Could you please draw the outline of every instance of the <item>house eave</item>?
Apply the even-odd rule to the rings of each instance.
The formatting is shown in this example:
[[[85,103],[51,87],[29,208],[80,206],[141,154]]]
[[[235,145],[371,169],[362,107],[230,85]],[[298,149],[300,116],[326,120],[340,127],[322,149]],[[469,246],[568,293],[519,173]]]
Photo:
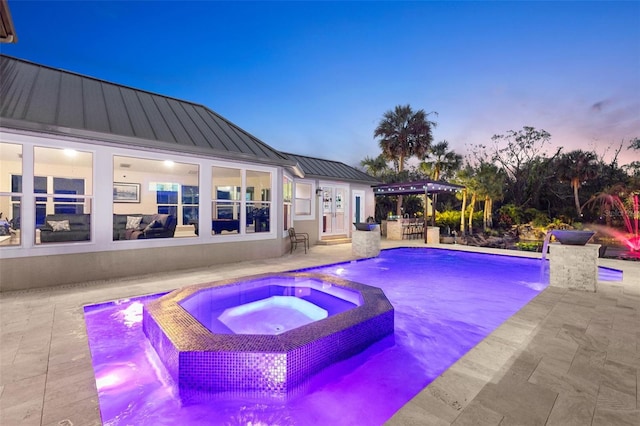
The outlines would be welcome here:
[[[360,184],[368,186],[375,186],[381,183],[378,181],[367,180],[351,179],[343,177],[338,178],[330,176],[310,174],[306,174],[305,178],[313,179],[329,181],[338,181],[347,183]]]
[[[17,43],[17,37],[15,29],[9,8],[7,0],[0,0],[0,43]]]
[[[284,167],[290,169],[297,176],[304,173],[297,162],[285,158],[277,159],[254,156],[243,153],[218,150],[190,145],[184,145],[127,136],[108,134],[86,130],[63,127],[20,120],[0,118],[0,128],[6,128],[18,133],[36,136],[49,135],[55,137],[67,137],[80,139],[85,142],[89,141],[103,145],[130,148],[134,148],[138,150],[171,152],[202,157],[256,163]]]

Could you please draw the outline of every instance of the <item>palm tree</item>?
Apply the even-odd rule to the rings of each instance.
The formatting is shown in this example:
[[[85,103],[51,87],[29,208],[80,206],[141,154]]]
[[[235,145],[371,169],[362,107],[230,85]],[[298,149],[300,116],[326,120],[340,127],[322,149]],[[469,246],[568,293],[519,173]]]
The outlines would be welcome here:
[[[464,168],[458,173],[457,182],[465,186],[465,188],[462,192],[462,203],[461,226],[460,230],[463,235],[465,234],[465,215],[467,208],[467,200],[470,198],[468,205],[469,212],[468,223],[468,230],[469,234],[473,234],[473,215],[479,191],[479,184],[476,170],[470,164],[466,164]]]
[[[575,205],[578,217],[582,217],[582,209],[580,204],[578,191],[582,184],[588,180],[594,179],[599,173],[599,169],[596,155],[592,152],[587,152],[580,150],[574,150],[561,156],[558,160],[558,168],[560,181],[569,181],[573,190]]]
[[[494,201],[503,197],[503,189],[506,179],[506,175],[504,171],[493,164],[485,162],[481,162],[476,171],[477,191],[479,196],[484,197],[483,228],[485,232],[493,226],[493,220],[492,213]]]
[[[462,155],[456,153],[448,150],[448,141],[444,140],[433,145],[421,162],[419,167],[422,172],[429,175],[431,179],[437,181],[443,176],[446,178],[451,176],[456,171],[460,169],[462,162]]]
[[[462,155],[457,154],[453,151],[448,151],[448,141],[444,140],[433,145],[422,160],[419,166],[419,170],[428,175],[432,180],[436,181],[440,180],[443,175],[447,177],[453,175],[456,171],[460,169],[462,162]],[[437,194],[433,194],[433,207],[437,206]],[[435,213],[433,219],[435,222]]]
[[[407,159],[413,156],[424,157],[433,140],[432,129],[437,124],[427,119],[428,114],[422,109],[414,112],[410,105],[399,105],[393,110],[385,112],[374,132],[374,138],[380,138],[379,143],[384,158],[389,161],[393,161],[397,172],[402,173]],[[402,196],[398,196],[396,208],[396,214],[401,215]]]
[[[468,164],[456,174],[454,182],[465,187],[460,192],[456,194],[457,198],[462,200],[460,229],[461,235],[465,235],[466,231],[466,225],[465,216],[469,195],[471,195],[473,199],[473,203],[475,203],[475,199],[473,196],[476,187],[474,173],[475,175],[473,168]],[[469,230],[471,230],[471,226],[469,226]]]
[[[361,166],[364,167],[366,173],[374,177],[378,178],[382,178],[386,173],[390,171],[387,161],[381,153],[377,158],[365,157],[360,163]]]

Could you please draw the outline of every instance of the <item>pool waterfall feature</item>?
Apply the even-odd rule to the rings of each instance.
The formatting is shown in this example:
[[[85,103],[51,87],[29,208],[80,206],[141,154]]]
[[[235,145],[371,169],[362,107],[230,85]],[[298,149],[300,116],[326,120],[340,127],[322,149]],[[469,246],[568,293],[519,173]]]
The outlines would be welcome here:
[[[545,238],[542,251],[542,261],[546,260],[547,248],[549,252],[549,286],[597,292],[599,244],[587,244],[594,235],[595,231],[563,230],[553,230],[548,232]],[[558,243],[549,244],[552,236],[556,239]]]
[[[254,276],[239,280],[223,281],[186,287],[172,292],[146,305],[143,312],[143,331],[168,371],[184,403],[214,398],[216,394],[230,392],[279,398],[286,398],[300,390],[311,375],[336,362],[354,355],[394,331],[394,309],[381,289],[328,275],[298,272]],[[280,318],[286,321],[292,315],[299,318],[288,324],[267,325]],[[267,326],[260,330],[252,329],[254,321]]]

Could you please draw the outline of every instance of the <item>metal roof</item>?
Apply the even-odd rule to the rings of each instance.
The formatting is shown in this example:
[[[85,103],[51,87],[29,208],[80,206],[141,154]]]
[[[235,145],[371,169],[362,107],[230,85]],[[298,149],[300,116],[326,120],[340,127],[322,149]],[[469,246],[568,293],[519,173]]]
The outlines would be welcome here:
[[[305,177],[324,179],[336,179],[349,182],[360,183],[371,185],[379,183],[377,179],[353,167],[347,165],[341,162],[311,157],[288,153],[282,153],[292,160],[296,161],[301,166],[305,173]]]
[[[116,144],[167,150],[295,167],[295,163],[278,151],[204,106],[29,62],[0,54],[0,124],[5,127],[89,138]]]
[[[451,192],[459,191],[465,188],[464,186],[453,184],[443,181],[434,181],[427,179],[418,181],[399,183],[382,184],[373,186],[374,194],[377,195],[391,195],[422,194],[426,192],[429,194],[446,192],[450,191]]]

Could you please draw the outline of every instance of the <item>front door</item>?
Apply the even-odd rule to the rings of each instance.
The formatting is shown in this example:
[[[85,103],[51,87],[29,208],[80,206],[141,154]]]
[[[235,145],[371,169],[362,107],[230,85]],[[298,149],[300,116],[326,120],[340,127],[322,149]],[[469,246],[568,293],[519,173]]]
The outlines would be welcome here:
[[[347,200],[348,188],[344,187],[323,185],[322,188],[322,226],[321,233],[323,236],[340,235],[347,235],[346,223],[348,216]]]
[[[366,221],[365,214],[365,191],[355,190],[352,193],[352,222],[355,223],[363,223]]]

